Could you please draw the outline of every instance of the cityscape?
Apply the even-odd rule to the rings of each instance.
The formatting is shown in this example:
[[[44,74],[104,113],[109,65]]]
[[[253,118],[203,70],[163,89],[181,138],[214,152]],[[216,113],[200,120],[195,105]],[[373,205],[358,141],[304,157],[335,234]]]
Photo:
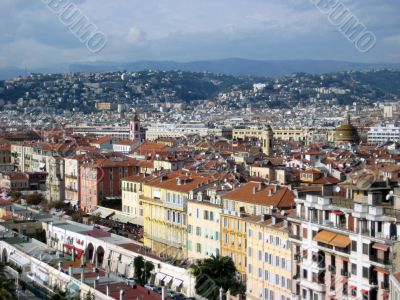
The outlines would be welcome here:
[[[166,3],[119,0],[112,4],[105,1],[42,0],[37,2],[4,0],[0,5],[0,104],[0,300],[34,299],[49,300],[339,300],[400,300],[400,75],[398,3],[387,0],[379,2],[307,0],[256,1],[251,5],[240,0],[197,3],[174,0]]]

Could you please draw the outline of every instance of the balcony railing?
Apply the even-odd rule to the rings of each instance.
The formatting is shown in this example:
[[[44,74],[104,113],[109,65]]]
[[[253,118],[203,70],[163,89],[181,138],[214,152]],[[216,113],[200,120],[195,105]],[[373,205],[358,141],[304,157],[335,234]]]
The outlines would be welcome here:
[[[76,192],[78,191],[77,188],[72,187],[68,186],[64,188],[66,189],[64,190]]]
[[[68,178],[76,179],[79,177],[75,174],[65,174],[65,177]]]
[[[370,255],[370,260],[377,263],[384,265],[389,265],[391,264],[389,258],[385,257],[383,258],[379,257],[375,254],[376,255],[372,254],[374,255]]]

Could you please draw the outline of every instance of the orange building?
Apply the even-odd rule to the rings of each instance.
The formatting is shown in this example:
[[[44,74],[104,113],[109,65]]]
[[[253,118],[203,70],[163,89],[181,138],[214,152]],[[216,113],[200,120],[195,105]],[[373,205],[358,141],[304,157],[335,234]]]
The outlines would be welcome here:
[[[112,157],[110,158],[103,158],[84,162],[81,167],[80,177],[81,209],[88,212],[92,211],[92,206],[100,205],[101,201],[108,199],[112,199],[114,197],[119,198],[121,197],[122,183],[122,178],[136,174],[139,172],[139,164],[137,160],[126,157]]]

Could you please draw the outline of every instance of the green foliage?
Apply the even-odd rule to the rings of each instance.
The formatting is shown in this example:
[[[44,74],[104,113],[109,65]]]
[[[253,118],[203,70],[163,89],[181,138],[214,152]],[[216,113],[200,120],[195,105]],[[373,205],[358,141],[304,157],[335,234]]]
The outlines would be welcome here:
[[[26,199],[25,199],[28,205],[38,205],[46,200],[42,194],[36,193],[34,193],[27,196],[26,195]]]
[[[71,215],[71,217],[73,221],[78,222],[82,221],[83,216],[84,216],[87,214],[81,210],[80,210],[73,212]]]
[[[0,300],[12,300],[17,299],[17,297],[15,291],[15,281],[12,279],[8,279],[5,275],[4,269],[4,265],[0,265]]]
[[[11,262],[8,262],[7,265],[8,266],[15,270],[19,273],[21,274],[22,272],[22,268],[19,266]]]
[[[62,201],[51,201],[47,202],[47,206],[50,210],[51,209],[53,208],[59,210],[64,209],[68,206]]]
[[[151,272],[153,271],[155,267],[153,263],[149,261],[146,261],[144,265],[143,276],[143,278],[142,282],[148,282],[151,276]]]
[[[89,220],[93,223],[95,224],[101,221],[102,217],[101,219],[100,213],[96,214],[94,214],[89,217]]]
[[[15,201],[20,199],[22,195],[22,193],[18,191],[11,191],[10,195],[11,195],[12,200]]]
[[[245,290],[243,283],[236,279],[236,270],[233,262],[230,257],[212,256],[211,258],[205,259],[198,262],[198,264],[191,266],[191,270],[196,279],[196,286],[195,284],[196,293],[211,300],[218,299],[219,293],[219,288],[222,287],[226,291],[229,289],[233,295],[240,294],[244,294]]]
[[[141,279],[143,278],[143,274],[144,264],[145,266],[144,258],[141,256],[136,256],[134,260],[134,276],[137,280],[141,281]]]
[[[134,260],[134,275],[135,279],[139,281],[141,283],[147,283],[151,276],[151,271],[155,268],[153,263],[149,261],[145,261],[143,257],[141,256],[136,256]]]

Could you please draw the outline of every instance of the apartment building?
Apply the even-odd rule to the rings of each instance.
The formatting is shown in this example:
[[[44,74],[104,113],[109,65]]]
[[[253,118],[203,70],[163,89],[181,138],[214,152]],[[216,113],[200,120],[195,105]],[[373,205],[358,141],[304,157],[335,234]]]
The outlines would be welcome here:
[[[82,163],[80,175],[80,195],[81,201],[80,205],[81,209],[87,212],[91,212],[93,206],[97,206],[103,201],[112,201],[115,199],[121,198],[122,186],[122,178],[124,178],[139,173],[139,168],[137,160],[131,158],[120,156],[122,157],[107,157],[91,159]]]
[[[283,213],[277,213],[246,217],[247,237],[247,265],[246,298],[251,300],[266,299],[271,299],[288,300],[292,299],[291,282],[292,282],[291,245],[289,241],[289,233],[290,229],[287,219],[287,215],[295,211],[291,210]]]
[[[65,174],[65,201],[69,201],[72,206],[78,206],[80,202],[80,166],[84,159],[85,155],[77,155],[64,158]]]
[[[380,126],[375,127],[371,127],[368,132],[368,143],[371,144],[381,144],[385,143],[389,141],[395,142],[399,142],[400,140],[400,127],[397,127],[393,125],[392,125],[384,127]]]
[[[135,221],[136,224],[143,224],[143,208],[142,201],[139,200],[140,196],[143,195],[143,186],[146,182],[150,182],[151,180],[155,180],[154,176],[143,174],[137,174],[122,179],[122,212],[127,215],[132,217]]]
[[[157,255],[161,255],[178,259],[185,259],[188,257],[187,248],[187,201],[196,198],[198,193],[208,188],[213,182],[212,177],[181,171],[177,171],[156,177],[158,178],[143,185],[143,194],[139,198],[143,205],[144,227],[144,245],[152,249]]]
[[[222,207],[219,197],[209,197],[213,190],[208,190],[206,195],[199,194],[196,199],[187,201],[188,221],[188,240],[187,244],[188,252],[188,258],[194,261],[201,259],[209,258],[211,256],[217,256],[221,255],[221,228],[220,224]]]
[[[268,185],[258,182],[250,182],[226,194],[222,197],[223,201],[223,211],[221,217],[222,221],[221,238],[221,249],[222,255],[231,257],[235,264],[235,266],[243,281],[246,281],[247,265],[247,241],[246,218],[250,215],[259,216],[272,213],[277,209],[281,210],[293,208],[294,204],[294,193],[287,187],[275,185]]]
[[[324,299],[362,299],[366,300],[387,299],[389,295],[389,275],[393,272],[398,272],[400,262],[396,254],[399,250],[398,219],[400,212],[393,208],[390,202],[384,202],[384,190],[378,191],[372,188],[363,192],[363,196],[354,199],[329,196],[329,191],[322,193],[326,196],[310,195],[296,198],[296,215],[288,218],[291,223],[291,238],[293,257],[293,268],[294,272],[292,288],[293,294],[299,299],[319,300]]]

